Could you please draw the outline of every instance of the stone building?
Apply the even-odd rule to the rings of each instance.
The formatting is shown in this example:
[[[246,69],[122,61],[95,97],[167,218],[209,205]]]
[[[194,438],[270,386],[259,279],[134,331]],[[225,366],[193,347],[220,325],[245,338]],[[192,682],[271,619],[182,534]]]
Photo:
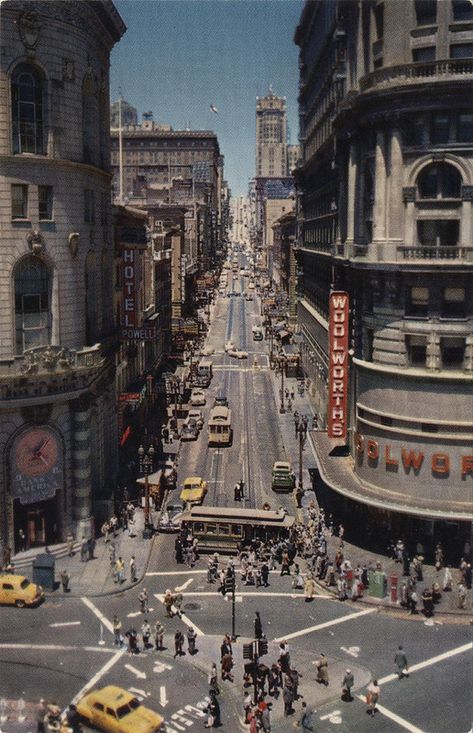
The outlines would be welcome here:
[[[446,2],[384,0],[373,2],[306,2],[294,40],[300,48],[300,125],[302,160],[298,173],[298,262],[301,272],[298,316],[303,336],[303,354],[321,427],[334,394],[328,394],[329,350],[329,294],[334,290],[350,294],[350,354],[346,431],[347,457],[322,430],[315,437],[322,479],[318,490],[325,502],[352,527],[379,529],[386,535],[417,537],[429,547],[439,538],[451,547],[458,559],[470,530],[473,477],[473,244],[472,240],[473,156],[473,4],[461,1]]]
[[[127,30],[111,1],[88,3],[29,2],[12,0],[1,4],[2,52],[0,63],[0,163],[2,254],[0,265],[2,307],[0,313],[0,448],[2,467],[0,475],[0,542],[18,550],[18,531],[23,528],[31,545],[61,541],[70,529],[80,538],[93,532],[93,513],[107,512],[115,478],[117,436],[114,391],[113,244],[111,233],[109,157],[109,65],[111,49]]]
[[[281,292],[287,295],[289,324],[294,325],[297,321],[297,262],[295,249],[296,233],[296,216],[293,210],[285,214],[275,221],[272,227],[273,231],[273,279],[278,286]]]
[[[286,99],[275,95],[271,89],[265,97],[257,97],[256,102],[256,177],[284,177],[288,175],[287,166],[287,122]]]
[[[241,196],[231,197],[231,234],[230,234],[232,242],[237,242],[246,246],[249,242],[250,216],[250,203],[248,197]]]

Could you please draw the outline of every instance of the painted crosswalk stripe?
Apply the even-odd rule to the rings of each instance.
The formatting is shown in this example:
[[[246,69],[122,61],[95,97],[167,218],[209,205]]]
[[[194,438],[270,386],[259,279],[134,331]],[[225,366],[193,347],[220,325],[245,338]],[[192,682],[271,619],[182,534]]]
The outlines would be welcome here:
[[[63,627],[79,625],[81,624],[81,621],[71,621],[67,622],[59,622],[50,624],[48,625],[52,628]]]
[[[93,603],[91,600],[86,597],[81,597],[81,601],[96,615],[105,627],[111,632],[113,632],[113,625],[102,613]]]
[[[457,655],[473,649],[473,642],[470,642],[446,652],[440,654],[409,667],[409,674],[414,673],[428,667],[436,664]],[[378,680],[379,685],[385,684],[391,681],[399,679],[397,673],[392,673]]]
[[[373,613],[378,612],[378,608],[372,608],[346,615],[339,618],[303,629],[284,636],[273,640],[276,642],[296,638],[313,632],[339,624]]]
[[[426,732],[412,724],[408,721],[389,710],[383,706],[377,703],[376,706],[377,710],[383,715],[394,722],[398,725],[411,733],[424,733]],[[357,695],[358,698],[364,701],[366,700],[366,695]]]

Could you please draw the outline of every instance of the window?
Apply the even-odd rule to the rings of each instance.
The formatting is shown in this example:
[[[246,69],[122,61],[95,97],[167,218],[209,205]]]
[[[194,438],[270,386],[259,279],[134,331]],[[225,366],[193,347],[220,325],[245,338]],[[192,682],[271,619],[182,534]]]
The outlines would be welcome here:
[[[470,0],[453,0],[452,4],[453,12],[453,21],[469,21],[473,20],[473,5]]]
[[[52,220],[53,217],[52,213],[53,203],[53,188],[50,186],[38,186],[38,212],[39,220]]]
[[[426,287],[419,287],[415,286],[409,288],[408,296],[406,304],[406,315],[409,316],[425,317],[428,315],[429,301],[429,289]]]
[[[450,119],[448,114],[436,114],[432,116],[431,125],[431,141],[432,145],[447,144],[449,141]]]
[[[28,216],[28,185],[12,184],[11,189],[11,219],[26,219]]]
[[[425,62],[434,61],[436,56],[436,50],[434,46],[419,48],[413,50],[413,62]]]
[[[404,133],[404,140],[406,145],[409,146],[424,145],[424,134],[426,130],[425,120],[421,117],[415,117],[413,118],[407,118],[404,123],[403,127]]]
[[[84,192],[84,223],[95,224],[95,200],[94,191],[87,189]]]
[[[99,136],[98,103],[95,93],[94,83],[92,77],[88,76],[84,79],[82,87],[82,130],[83,158],[84,162],[96,165],[98,162],[98,157],[97,152]]]
[[[38,70],[30,64],[25,63],[17,66],[13,72],[11,84],[12,108],[12,140],[14,153],[28,153],[43,154],[43,80]]]
[[[442,289],[441,313],[441,317],[446,318],[462,318],[466,317],[465,287],[447,287]]]
[[[440,246],[457,246],[459,235],[459,220],[421,220],[417,222],[418,226],[418,237],[419,243],[423,246],[433,247]]]
[[[444,337],[440,339],[440,347],[442,363],[442,367],[447,368],[458,369],[463,367],[465,351],[465,338]]]
[[[456,59],[463,58],[469,58],[473,57],[473,43],[465,43],[463,44],[452,44],[450,47],[450,58]]]
[[[409,365],[412,366],[417,366],[424,367],[426,364],[426,353],[427,351],[426,336],[416,336],[410,335],[406,337],[406,347]]]
[[[50,280],[48,270],[44,262],[36,256],[27,256],[17,265],[14,275],[15,308],[16,344],[16,353],[22,353],[27,349],[37,346],[47,345],[49,341],[50,327]]]
[[[96,702],[94,704],[94,708],[99,711],[102,712],[104,711],[104,706],[102,703]]]
[[[437,19],[437,4],[436,0],[416,0],[415,6],[417,25],[431,25],[436,23]]]
[[[442,163],[428,166],[422,170],[417,179],[417,183],[420,199],[460,198],[462,181],[460,173],[452,166],[448,164]]]
[[[457,120],[457,142],[473,142],[473,113],[466,112],[464,113],[459,113]]]
[[[384,4],[381,3],[375,7],[374,12],[376,32],[376,36],[377,40],[382,39],[384,30]]]

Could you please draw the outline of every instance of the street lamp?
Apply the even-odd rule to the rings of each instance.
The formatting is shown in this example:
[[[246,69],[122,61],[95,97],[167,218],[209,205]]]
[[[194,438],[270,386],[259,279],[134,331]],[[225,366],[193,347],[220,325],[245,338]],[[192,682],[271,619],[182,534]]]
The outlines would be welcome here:
[[[302,459],[303,447],[306,440],[307,435],[308,423],[308,418],[306,414],[300,416],[295,423],[296,436],[297,435],[299,439],[299,470],[298,491],[302,493],[304,492],[303,483],[303,464]]]
[[[279,364],[281,375],[280,399],[280,407],[279,411],[281,414],[285,413],[284,394],[284,376],[286,359],[284,355],[279,355],[278,360],[279,358]]]
[[[149,482],[148,477],[153,467],[153,461],[155,450],[152,444],[146,453],[145,448],[141,445],[138,450],[139,464],[140,472],[144,474],[145,498],[145,508],[143,536],[144,539],[149,539],[153,533],[153,528],[150,522]]]

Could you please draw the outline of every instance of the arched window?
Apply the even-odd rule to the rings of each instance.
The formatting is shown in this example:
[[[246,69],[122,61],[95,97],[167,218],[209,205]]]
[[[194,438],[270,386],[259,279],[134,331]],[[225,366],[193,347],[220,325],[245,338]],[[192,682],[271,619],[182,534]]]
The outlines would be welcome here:
[[[14,272],[16,353],[22,353],[27,349],[38,346],[48,345],[50,341],[50,278],[47,266],[40,258],[33,256],[27,256],[17,265]]]
[[[419,197],[425,199],[460,198],[462,179],[460,174],[454,166],[446,163],[439,163],[430,165],[423,169],[419,175],[417,182]]]
[[[30,64],[24,63],[18,65],[14,70],[11,81],[13,149],[13,153],[29,153],[44,154],[43,128],[44,118],[43,102],[44,80],[38,69]]]

